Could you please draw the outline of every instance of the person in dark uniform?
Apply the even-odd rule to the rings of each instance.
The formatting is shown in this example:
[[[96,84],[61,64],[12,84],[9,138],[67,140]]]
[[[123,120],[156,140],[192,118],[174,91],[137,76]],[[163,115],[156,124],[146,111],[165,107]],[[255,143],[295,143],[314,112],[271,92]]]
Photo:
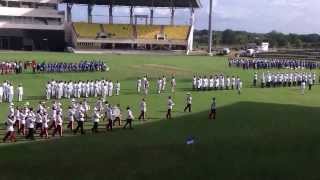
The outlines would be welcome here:
[[[215,120],[216,118],[216,100],[214,97],[212,100],[209,116],[210,121],[211,120]]]

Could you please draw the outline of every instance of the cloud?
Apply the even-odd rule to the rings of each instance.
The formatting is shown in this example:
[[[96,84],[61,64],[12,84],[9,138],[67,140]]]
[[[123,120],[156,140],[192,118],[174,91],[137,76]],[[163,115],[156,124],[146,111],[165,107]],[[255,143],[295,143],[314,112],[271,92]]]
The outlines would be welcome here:
[[[272,30],[275,30],[287,33],[293,32],[294,33],[320,33],[320,23],[317,21],[318,13],[317,7],[320,7],[320,0],[247,0],[243,1],[235,0],[215,0],[214,17],[214,23],[215,29],[222,30],[229,28],[231,29],[244,30],[258,32],[268,32]],[[208,19],[206,16],[207,12],[207,8],[205,9],[200,9],[197,15],[196,26],[200,28],[206,27]],[[208,3],[207,0],[202,0],[202,3]]]

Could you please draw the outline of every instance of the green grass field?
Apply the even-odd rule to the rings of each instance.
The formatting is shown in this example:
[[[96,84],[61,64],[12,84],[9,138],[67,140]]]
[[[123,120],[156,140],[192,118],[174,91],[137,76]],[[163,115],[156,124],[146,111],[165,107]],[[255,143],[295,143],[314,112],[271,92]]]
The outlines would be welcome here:
[[[320,86],[315,86],[312,91],[308,91],[305,95],[300,95],[299,88],[283,88],[269,89],[251,88],[251,83],[254,71],[245,71],[227,66],[226,58],[222,57],[128,55],[82,55],[59,53],[0,53],[0,60],[26,60],[35,59],[39,61],[79,61],[85,59],[102,59],[111,67],[110,72],[99,73],[34,74],[30,72],[19,75],[0,76],[0,81],[9,80],[16,84],[23,83],[26,95],[25,99],[35,106],[43,97],[45,84],[49,79],[66,80],[81,80],[106,78],[120,81],[122,88],[121,95],[117,97],[112,97],[107,100],[113,104],[120,103],[123,108],[128,105],[132,106],[136,117],[138,114],[138,106],[142,96],[135,93],[136,77],[147,74],[152,78],[151,85],[151,95],[147,96],[148,112],[148,121],[144,123],[135,122],[135,129],[131,131],[126,131],[118,129],[111,133],[102,133],[95,135],[88,133],[84,136],[74,136],[66,131],[66,137],[41,141],[29,142],[19,138],[20,142],[13,144],[0,144],[0,180],[13,180],[17,179],[30,180],[55,180],[110,179],[133,180],[196,179],[220,179],[227,180],[240,179],[247,180],[320,179],[320,174],[317,166],[320,160],[320,120],[319,116],[320,108]],[[193,75],[206,75],[221,73],[228,75],[239,75],[244,82],[243,94],[239,96],[235,91],[222,91],[192,92],[193,98],[193,113],[184,113],[185,95],[191,88],[191,80]],[[165,120],[167,97],[172,94],[168,93],[159,95],[155,93],[155,78],[164,75],[169,76],[175,73],[177,81],[177,92],[172,95],[176,104],[172,120]],[[212,97],[216,97],[218,108],[216,121],[209,121],[207,117]],[[6,117],[8,104],[0,104],[1,130]],[[196,144],[189,146],[185,144],[185,139],[191,135],[196,136]],[[64,108],[68,105],[70,101],[62,101]],[[88,121],[87,128],[93,124]],[[96,99],[89,99],[92,104]],[[0,136],[3,136],[3,129]]]

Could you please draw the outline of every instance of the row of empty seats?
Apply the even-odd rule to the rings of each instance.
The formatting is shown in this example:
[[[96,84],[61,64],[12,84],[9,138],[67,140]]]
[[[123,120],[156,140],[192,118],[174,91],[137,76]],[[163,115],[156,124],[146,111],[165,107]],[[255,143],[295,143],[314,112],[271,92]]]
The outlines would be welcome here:
[[[164,30],[163,30],[165,35],[166,35],[168,39],[182,40],[186,39],[186,38],[188,35],[189,31],[189,27],[187,26],[164,26]]]
[[[94,38],[101,37],[101,33],[105,38],[124,39],[130,39],[134,38],[152,40],[157,39],[157,36],[162,35],[165,39],[172,40],[186,40],[188,36],[190,27],[188,26],[177,26],[155,25],[138,25],[116,24],[99,24],[91,23],[93,24],[83,23],[73,23],[74,29],[78,37],[83,38]]]
[[[128,38],[133,38],[133,27],[129,25],[125,25],[117,24],[113,25],[105,24],[103,26],[103,31],[106,35],[107,38],[121,38],[119,39]]]
[[[149,25],[147,26],[141,25],[137,25],[136,28],[137,34],[137,38],[140,39],[156,39],[157,34],[161,34],[161,26],[159,25],[151,25],[153,26]]]
[[[74,23],[73,25],[76,32],[79,37],[86,38],[96,38],[97,34],[101,32],[101,26],[98,24],[79,23]]]

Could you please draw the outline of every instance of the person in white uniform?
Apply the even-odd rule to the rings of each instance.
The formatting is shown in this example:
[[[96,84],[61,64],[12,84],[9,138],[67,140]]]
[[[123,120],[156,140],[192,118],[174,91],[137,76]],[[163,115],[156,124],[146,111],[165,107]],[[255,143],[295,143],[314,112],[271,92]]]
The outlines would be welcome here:
[[[2,85],[0,85],[0,103],[4,102],[3,101],[3,98],[4,90]]]
[[[113,92],[113,82],[110,80],[108,84],[108,95],[109,97],[112,96]]]
[[[129,124],[129,128],[132,129],[133,129],[132,125],[132,121],[134,120],[133,112],[131,110],[129,106],[127,108],[127,115],[126,122],[123,128],[124,129],[126,129]]]
[[[301,94],[304,95],[305,93],[306,86],[306,82],[304,81],[302,81],[301,84]]]
[[[92,116],[93,120],[92,118],[93,122],[93,128],[91,129],[93,133],[98,133],[98,128],[101,116],[101,115],[98,109],[96,108],[94,108],[94,111]]]
[[[162,84],[163,86],[162,80],[160,77],[157,81],[157,93],[160,94],[162,90]]]
[[[120,94],[120,87],[121,89],[120,82],[118,81],[116,81],[115,86],[115,92],[116,96],[119,96]]]
[[[167,81],[165,76],[163,76],[161,80],[162,80],[162,86],[161,84],[162,89],[160,90],[165,91],[166,87],[166,82],[167,84],[166,80]]]
[[[184,113],[185,112],[188,110],[190,113],[192,109],[192,98],[191,93],[187,93],[186,101],[186,105],[184,109]]]
[[[143,98],[141,102],[140,103],[140,114],[138,119],[141,120],[143,120],[144,122],[146,114],[147,106],[145,99]]]
[[[168,105],[166,117],[167,119],[171,119],[172,118],[172,114],[173,106],[175,105],[170,95],[168,98],[167,107]]]
[[[11,103],[13,102],[14,92],[14,88],[12,84],[9,84],[9,87],[8,92],[9,90],[8,97],[8,102]]]
[[[172,76],[171,83],[171,90],[173,94],[175,91],[176,85],[176,81],[174,76]]]
[[[142,84],[142,80],[139,78],[138,77],[137,82],[136,89],[137,87],[137,93],[140,93],[141,91]]]
[[[16,140],[14,128],[15,120],[13,114],[12,116],[8,116],[8,118],[5,124],[6,126],[6,130],[7,130],[6,134],[3,139],[3,142],[6,142],[8,138],[11,142],[15,142]]]
[[[17,89],[18,101],[19,102],[21,102],[23,100],[23,96],[24,92],[23,88],[21,84],[20,83]]]

